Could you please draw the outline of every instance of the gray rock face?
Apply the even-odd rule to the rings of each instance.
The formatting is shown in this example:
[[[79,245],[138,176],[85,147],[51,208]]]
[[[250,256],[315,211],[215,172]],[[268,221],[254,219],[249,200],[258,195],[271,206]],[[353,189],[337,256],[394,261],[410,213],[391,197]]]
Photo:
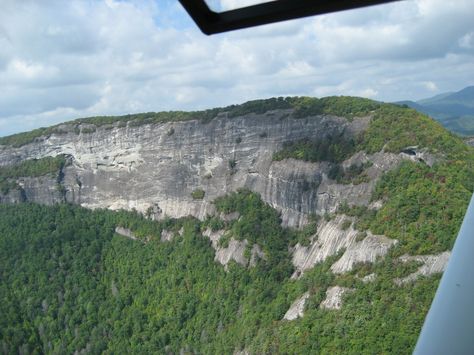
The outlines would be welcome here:
[[[115,228],[115,233],[119,234],[120,235],[129,238],[133,240],[137,240],[138,239],[131,230],[126,228],[120,227],[119,226]]]
[[[211,229],[207,229],[202,234],[211,240],[211,244],[215,251],[215,261],[216,261],[225,266],[226,271],[228,264],[232,260],[243,266],[247,266],[251,267],[255,266],[259,258],[265,259],[265,255],[258,244],[254,244],[250,252],[250,260],[244,255],[248,244],[247,240],[240,241],[233,238],[231,238],[226,248],[219,245],[219,241],[225,233],[225,230],[221,230],[213,232]]]
[[[288,310],[285,314],[283,318],[285,320],[290,320],[288,321],[294,320],[304,315],[304,309],[306,301],[309,297],[310,296],[309,292],[305,292],[302,296],[293,302]]]
[[[365,283],[367,283],[372,282],[376,280],[377,276],[375,273],[371,273],[371,274],[365,276],[361,278],[361,281]]]
[[[338,252],[354,243],[357,233],[358,232],[351,227],[345,230],[341,228],[342,223],[348,218],[344,216],[340,215],[329,221],[323,221],[319,224],[317,232],[317,239],[312,242],[310,246],[301,246],[298,242],[292,251],[293,255],[292,259],[293,265],[297,268],[293,278],[300,276],[303,272],[324,261],[329,257],[337,254]]]
[[[20,190],[14,189],[16,190],[11,190],[7,192],[9,193],[3,194],[0,191],[0,203],[11,203],[9,204],[16,203],[25,202],[26,198],[24,194],[24,191],[20,189]]]
[[[428,276],[436,273],[440,273],[444,271],[448,263],[451,253],[452,252],[447,251],[437,255],[420,255],[414,256],[404,255],[399,258],[401,262],[407,262],[414,261],[422,263],[418,270],[411,274],[403,278],[398,278],[393,281],[399,285],[401,285],[410,282],[414,281],[421,276]]]
[[[471,146],[474,146],[474,138],[470,137],[472,138],[467,138],[463,141],[467,142],[465,143]]]
[[[317,239],[313,240],[310,246],[301,246],[298,242],[292,251],[293,255],[292,260],[296,270],[292,277],[295,278],[301,276],[304,271],[344,250],[343,256],[331,266],[331,271],[337,274],[351,271],[355,264],[365,262],[375,262],[377,257],[385,255],[391,247],[397,243],[397,241],[383,236],[372,235],[369,230],[366,237],[361,241],[356,241],[358,231],[354,229],[352,225],[346,229],[341,228],[345,221],[352,221],[352,218],[342,215],[337,215],[334,219],[320,223],[317,232]]]
[[[326,309],[336,310],[341,308],[343,303],[343,302],[342,298],[345,293],[354,291],[355,290],[349,288],[337,286],[333,286],[335,287],[329,287],[326,292],[326,299],[321,302],[320,307]]]
[[[407,147],[403,150],[401,154],[402,156],[411,160],[415,162],[423,162],[430,166],[432,166],[436,161],[436,160],[435,156],[429,153],[427,149],[419,149],[418,146],[413,146],[411,147]]]
[[[231,238],[229,242],[227,247],[223,248],[217,248],[216,251],[215,260],[227,267],[228,263],[233,260],[239,264],[245,266],[247,265],[248,261],[244,255],[246,247],[248,243],[247,240],[239,241]]]
[[[352,218],[342,215],[337,215],[334,219],[320,223],[317,232],[317,239],[313,240],[310,246],[301,246],[298,242],[292,251],[293,255],[292,260],[296,270],[292,277],[295,278],[301,276],[304,271],[344,250],[342,257],[331,266],[331,270],[335,273],[342,273],[351,271],[355,264],[363,262],[375,262],[377,257],[385,255],[391,246],[395,245],[397,241],[388,238],[384,236],[376,236],[367,231],[367,236],[361,241],[356,241],[358,231],[354,229],[352,225],[346,229],[341,228],[345,221],[352,221]]]
[[[162,242],[171,241],[172,241],[174,237],[174,233],[171,231],[166,230],[162,230],[161,233],[160,239]]]
[[[63,193],[60,188],[55,177],[47,176],[37,177],[39,178],[25,177],[21,178],[17,181],[21,188],[22,196],[24,199],[26,201],[50,205],[57,203],[65,202],[65,197]]]
[[[261,259],[266,260],[266,258],[265,254],[262,250],[258,244],[254,244],[251,250],[250,254],[249,267],[253,267],[256,266],[258,260]]]
[[[331,271],[337,274],[345,273],[352,270],[355,264],[360,263],[374,263],[378,257],[383,256],[388,252],[390,248],[396,244],[398,240],[391,239],[384,236],[372,235],[369,231],[367,237],[359,242],[355,241],[349,245],[340,259],[331,266]]]
[[[0,146],[0,166],[14,163],[22,160],[64,154],[71,156],[72,164],[64,169],[63,192],[55,191],[56,181],[23,181],[26,200],[51,204],[64,200],[90,208],[135,209],[144,213],[148,210],[152,217],[158,219],[164,216],[177,217],[192,215],[201,219],[214,212],[212,202],[215,198],[244,187],[260,194],[265,202],[282,212],[283,225],[300,226],[305,223],[308,214],[334,211],[343,196],[348,202],[366,203],[374,183],[355,185],[341,185],[327,179],[328,163],[309,163],[290,159],[278,162],[272,161],[273,153],[281,149],[284,143],[306,138],[317,139],[333,133],[355,134],[366,127],[370,118],[356,119],[352,122],[334,116],[320,116],[303,119],[293,118],[290,110],[277,110],[258,115],[254,114],[233,118],[219,117],[207,123],[196,121],[174,122],[121,127],[117,124],[99,127],[92,133],[75,133],[72,126],[65,124],[62,128],[65,133],[39,138],[34,142],[18,148]],[[191,193],[197,189],[205,190],[205,197],[201,200],[192,199]],[[9,196],[8,200],[18,200],[19,196]]]

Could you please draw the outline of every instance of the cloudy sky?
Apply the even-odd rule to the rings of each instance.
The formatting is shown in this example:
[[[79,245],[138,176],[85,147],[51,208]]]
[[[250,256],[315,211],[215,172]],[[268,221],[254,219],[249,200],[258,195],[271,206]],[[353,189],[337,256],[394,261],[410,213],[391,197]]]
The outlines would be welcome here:
[[[201,34],[176,0],[0,0],[0,136],[53,124],[80,117],[178,109],[193,110],[244,102],[251,99],[293,95],[323,96],[334,95],[356,95],[387,101],[425,98],[445,91],[456,91],[474,83],[474,8],[472,0],[415,0],[287,22],[208,37]],[[226,9],[247,1],[231,0],[211,0],[212,6],[218,9]]]

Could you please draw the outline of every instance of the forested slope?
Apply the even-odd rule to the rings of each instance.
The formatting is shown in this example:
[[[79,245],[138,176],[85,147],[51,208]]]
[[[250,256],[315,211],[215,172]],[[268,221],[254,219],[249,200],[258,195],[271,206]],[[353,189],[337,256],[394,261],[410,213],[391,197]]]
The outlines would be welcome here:
[[[330,260],[316,267],[298,280],[290,280],[291,266],[288,253],[281,251],[279,260],[269,265],[262,261],[250,270],[231,263],[228,273],[214,261],[214,252],[209,242],[200,232],[204,225],[195,219],[171,220],[159,223],[147,223],[146,231],[155,235],[147,242],[135,241],[113,233],[117,224],[140,225],[144,222],[140,216],[106,211],[92,211],[69,205],[51,207],[23,204],[0,206],[0,263],[1,267],[0,300],[0,333],[2,352],[7,353],[71,353],[78,351],[93,353],[177,353],[182,350],[191,353],[230,353],[244,348],[254,353],[338,353],[409,353],[413,346],[439,279],[434,276],[400,287],[393,283],[393,277],[405,275],[413,270],[389,257],[369,269],[360,268],[359,276],[375,269],[379,276],[376,282],[365,284],[355,277],[356,271],[339,279],[329,272]],[[357,288],[357,292],[347,295],[342,310],[327,310],[318,308],[327,287],[336,283]],[[305,316],[300,321],[281,320],[291,302],[307,289],[312,292]],[[254,223],[274,224],[274,232],[291,239],[290,231],[281,229],[267,206],[263,208],[268,211],[269,217]],[[161,242],[158,237],[162,228],[174,231],[175,237],[171,242]],[[248,209],[250,214],[255,196],[242,192]],[[177,232],[183,227],[182,237]]]

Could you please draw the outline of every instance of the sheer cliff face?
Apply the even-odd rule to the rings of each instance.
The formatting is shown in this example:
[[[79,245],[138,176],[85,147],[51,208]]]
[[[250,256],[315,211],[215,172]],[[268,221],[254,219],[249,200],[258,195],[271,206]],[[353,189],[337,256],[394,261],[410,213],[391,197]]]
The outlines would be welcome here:
[[[311,163],[293,160],[273,161],[272,156],[286,142],[308,138],[315,139],[336,133],[355,135],[366,127],[371,118],[360,118],[352,121],[332,116],[322,116],[299,119],[293,118],[290,110],[275,110],[262,115],[253,114],[227,119],[224,114],[207,123],[196,121],[174,122],[121,127],[117,124],[97,128],[82,124],[79,135],[72,126],[63,125],[64,133],[38,139],[33,143],[17,148],[0,146],[0,165],[8,165],[22,160],[64,154],[70,156],[71,164],[64,169],[59,188],[56,180],[51,178],[25,178],[18,181],[23,190],[21,194],[14,192],[0,198],[7,201],[27,200],[49,204],[63,200],[91,208],[132,209],[151,214],[155,219],[165,216],[178,217],[192,215],[201,218],[213,213],[212,201],[217,197],[244,187],[260,194],[265,201],[282,213],[283,224],[295,227],[304,223],[308,214],[331,212],[344,200],[352,204],[367,204],[376,178],[399,162],[401,156],[379,153],[369,157],[362,153],[357,154],[343,164],[372,160],[374,164],[366,171],[372,179],[367,183],[342,185],[326,177],[331,165],[327,162]],[[205,191],[202,199],[193,198],[192,193],[197,190]]]

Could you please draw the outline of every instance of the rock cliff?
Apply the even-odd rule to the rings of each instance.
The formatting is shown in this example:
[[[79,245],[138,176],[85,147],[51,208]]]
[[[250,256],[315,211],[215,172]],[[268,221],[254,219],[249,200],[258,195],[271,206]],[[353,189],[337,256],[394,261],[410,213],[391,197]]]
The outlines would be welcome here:
[[[342,197],[353,203],[367,203],[374,182],[355,185],[339,184],[327,177],[329,163],[312,163],[288,159],[281,161],[273,161],[272,157],[285,143],[307,138],[316,139],[332,134],[354,135],[363,130],[368,124],[370,117],[358,118],[350,121],[340,117],[325,115],[303,118],[294,118],[291,110],[274,110],[261,114],[249,114],[228,119],[224,113],[207,123],[196,120],[138,125],[118,123],[92,128],[88,125],[62,124],[60,133],[52,133],[20,147],[0,146],[0,166],[5,166],[25,160],[63,154],[70,157],[72,163],[64,168],[62,182],[63,192],[58,191],[55,181],[44,178],[22,179],[20,183],[24,192],[22,197],[14,192],[1,198],[8,201],[25,200],[49,204],[65,201],[91,208],[130,209],[152,213],[156,219],[164,216],[177,217],[191,215],[201,218],[213,213],[212,201],[217,197],[244,187],[260,194],[264,201],[281,212],[284,225],[299,226],[305,223],[308,214],[334,211]],[[374,155],[376,163],[369,169],[374,176],[393,165],[400,157]],[[193,198],[193,191],[199,189],[205,193],[202,199]],[[367,160],[367,156],[358,156],[352,159]]]

